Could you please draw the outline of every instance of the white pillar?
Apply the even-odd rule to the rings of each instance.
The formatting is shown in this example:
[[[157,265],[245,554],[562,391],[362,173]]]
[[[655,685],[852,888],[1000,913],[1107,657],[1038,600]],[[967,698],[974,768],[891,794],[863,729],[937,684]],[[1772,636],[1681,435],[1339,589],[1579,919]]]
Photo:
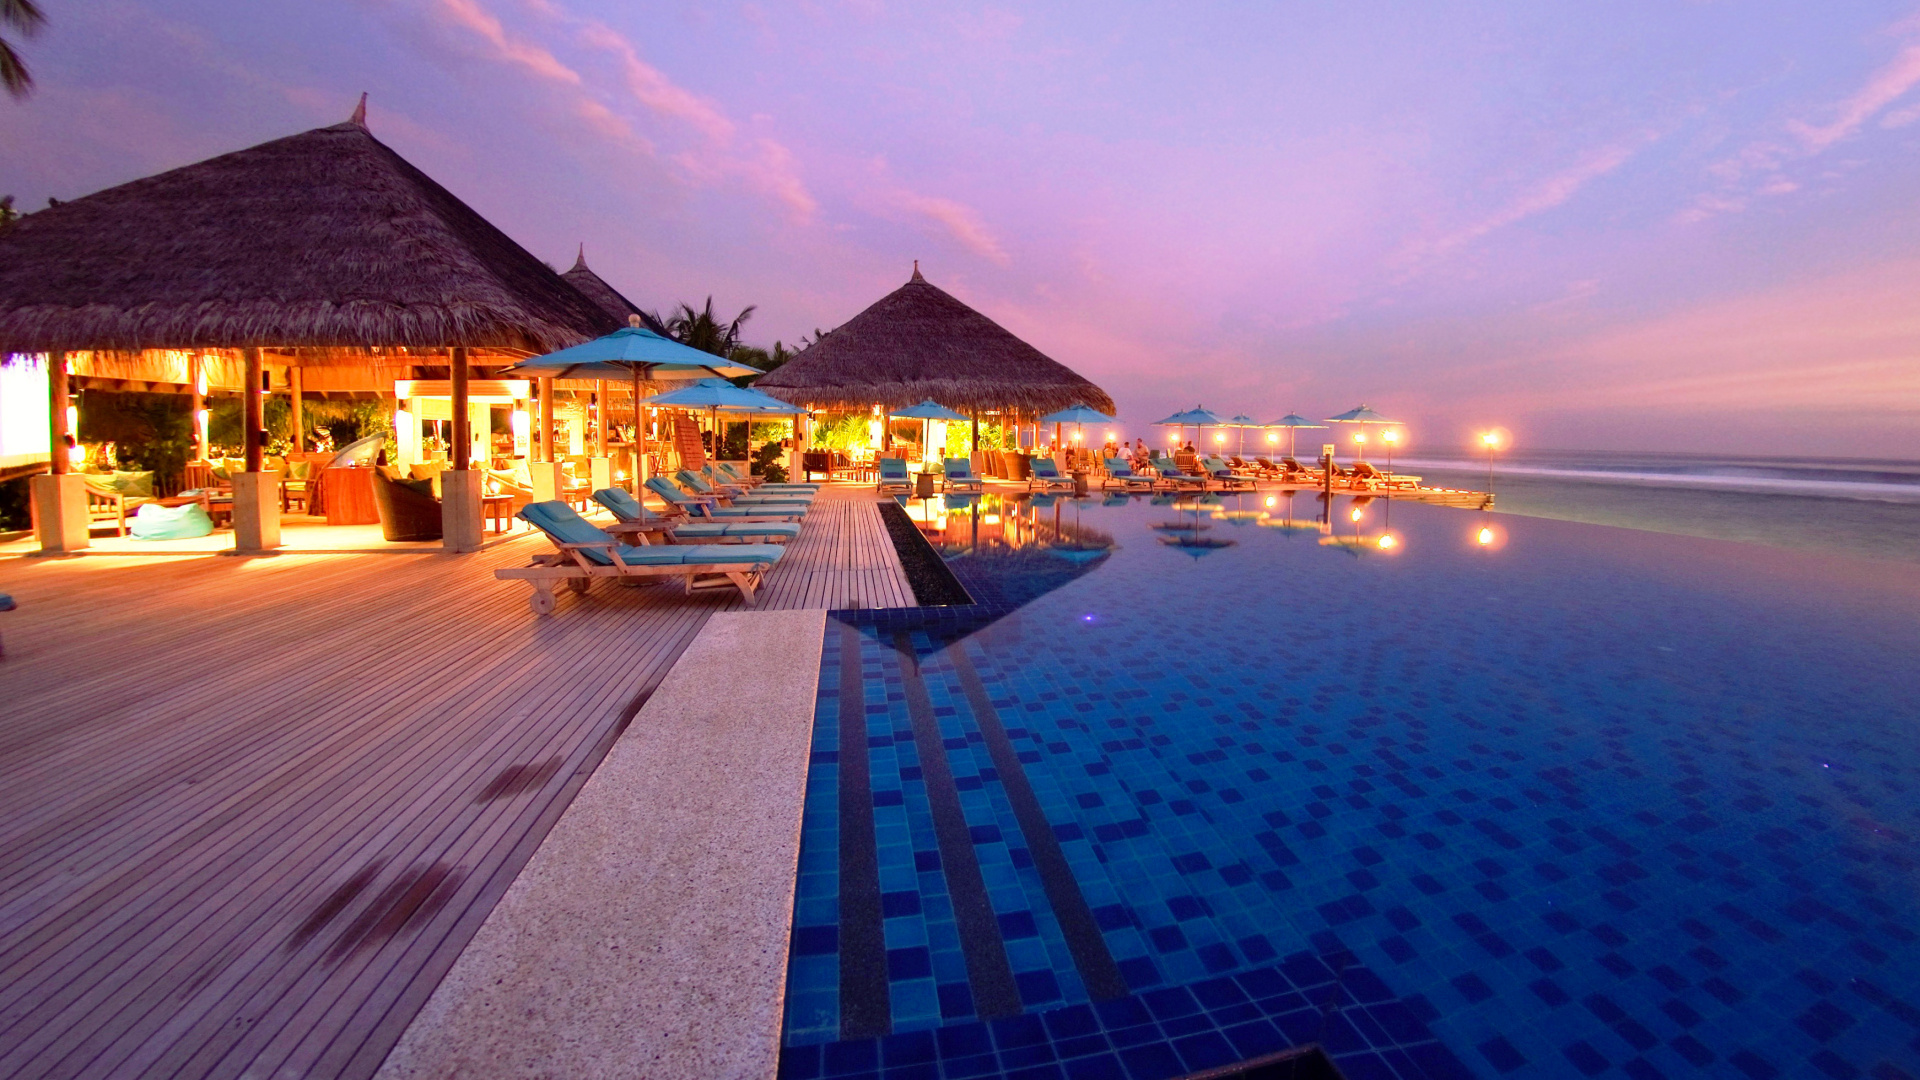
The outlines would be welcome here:
[[[276,472],[243,472],[233,475],[233,524],[235,535],[235,550],[241,552],[262,552],[281,546],[279,487],[280,474]]]
[[[33,521],[42,554],[54,554],[73,552],[90,546],[90,519],[87,508],[84,480],[79,474],[63,473],[55,475],[36,475],[31,478],[30,486]]]
[[[443,550],[456,553],[477,551],[481,547],[483,533],[481,472],[477,470],[449,471],[442,473]]]

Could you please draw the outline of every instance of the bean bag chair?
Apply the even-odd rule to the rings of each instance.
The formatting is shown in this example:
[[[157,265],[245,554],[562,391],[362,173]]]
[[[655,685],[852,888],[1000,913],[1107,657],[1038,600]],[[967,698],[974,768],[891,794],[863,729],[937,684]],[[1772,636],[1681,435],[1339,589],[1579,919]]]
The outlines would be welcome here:
[[[151,503],[141,506],[129,522],[129,533],[135,540],[169,540],[195,538],[209,535],[214,529],[213,523],[206,511],[198,502],[172,507]]]

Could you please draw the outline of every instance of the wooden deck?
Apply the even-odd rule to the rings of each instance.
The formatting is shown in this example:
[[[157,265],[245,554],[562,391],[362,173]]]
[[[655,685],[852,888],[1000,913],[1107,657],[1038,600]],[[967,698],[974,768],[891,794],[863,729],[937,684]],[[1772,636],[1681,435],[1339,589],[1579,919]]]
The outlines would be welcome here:
[[[370,1076],[609,746],[711,612],[740,606],[734,594],[600,585],[543,619],[527,611],[525,584],[493,580],[492,568],[522,562],[545,542],[529,537],[471,556],[98,557],[0,560],[0,587],[21,605],[0,622],[8,650],[0,675],[0,1077]],[[762,608],[889,606],[912,602],[868,489],[827,488],[761,593]]]

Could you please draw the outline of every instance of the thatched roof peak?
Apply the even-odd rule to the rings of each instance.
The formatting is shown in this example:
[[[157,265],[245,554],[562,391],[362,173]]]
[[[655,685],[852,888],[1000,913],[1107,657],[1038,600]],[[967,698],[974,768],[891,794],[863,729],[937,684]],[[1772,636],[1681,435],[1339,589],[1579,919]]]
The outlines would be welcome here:
[[[588,265],[584,255],[584,243],[580,243],[575,264],[561,276],[621,326],[630,325],[633,317],[639,317],[645,327],[664,336],[667,330],[657,319],[640,308],[596,274]]]
[[[277,347],[466,347],[532,354],[553,351],[609,331],[622,324],[444,188],[372,136],[358,107],[351,119],[124,184],[26,216],[0,237],[0,351]]]
[[[349,118],[348,123],[367,129],[366,110],[368,94],[363,91],[355,108]]]
[[[755,387],[794,403],[826,407],[906,406],[928,399],[959,410],[1015,410],[1025,413],[1051,412],[1081,401],[1111,413],[1113,400],[1100,388],[924,279],[916,262],[911,280],[811,345],[792,360],[756,382]]]

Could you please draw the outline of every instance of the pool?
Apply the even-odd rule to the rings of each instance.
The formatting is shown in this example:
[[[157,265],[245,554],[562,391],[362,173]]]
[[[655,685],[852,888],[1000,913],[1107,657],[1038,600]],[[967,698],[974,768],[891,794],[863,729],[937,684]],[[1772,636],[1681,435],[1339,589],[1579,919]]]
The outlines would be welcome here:
[[[1683,537],[1374,500],[1254,494],[1178,504],[1136,496],[907,502],[980,606],[845,614],[828,622],[802,842],[781,1075],[1175,1077],[1314,1042],[1349,1076],[1904,1076],[1920,1070],[1920,796],[1920,578],[1911,569]]]

